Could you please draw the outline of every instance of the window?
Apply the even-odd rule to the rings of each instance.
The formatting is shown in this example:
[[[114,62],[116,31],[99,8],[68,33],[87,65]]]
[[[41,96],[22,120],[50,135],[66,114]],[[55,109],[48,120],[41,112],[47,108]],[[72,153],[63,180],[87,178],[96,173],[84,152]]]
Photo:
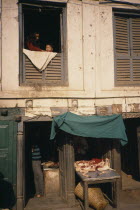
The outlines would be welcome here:
[[[22,1],[22,3],[19,3],[19,8],[20,24],[19,22],[20,38],[20,85],[25,84],[25,85],[39,83],[45,85],[66,85],[67,80],[66,55],[66,9],[65,4],[61,3],[50,3],[43,1],[34,1],[34,3],[24,3],[28,1]],[[23,49],[30,50],[27,46],[27,41],[29,36],[34,33],[38,33],[40,38],[40,49],[45,50],[46,44],[53,45],[53,52],[57,53],[55,57],[53,57],[45,69],[41,71],[38,68],[27,55],[23,53]],[[41,52],[38,54],[42,56]]]
[[[123,86],[140,85],[140,14],[131,12],[127,13],[123,12],[116,12],[118,11],[114,12],[114,30],[115,40],[114,38],[115,44],[114,42],[115,50],[115,76],[116,86]]]

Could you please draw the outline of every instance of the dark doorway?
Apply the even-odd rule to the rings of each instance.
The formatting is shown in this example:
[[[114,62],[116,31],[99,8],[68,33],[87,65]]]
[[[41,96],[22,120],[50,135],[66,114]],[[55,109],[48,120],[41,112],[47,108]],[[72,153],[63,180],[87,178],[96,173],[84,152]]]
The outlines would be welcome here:
[[[135,179],[139,178],[139,166],[138,149],[138,144],[137,129],[140,125],[140,119],[138,118],[134,119],[128,119],[124,120],[125,125],[126,129],[126,131],[128,139],[128,144],[127,144],[121,148],[122,166],[122,170],[126,173],[132,175]]]
[[[54,141],[50,141],[51,121],[46,121],[48,122],[26,122],[25,125],[25,206],[26,204],[30,198],[34,197],[35,193],[35,189],[34,180],[33,174],[32,165],[31,148],[34,143],[35,139],[35,135],[36,130],[38,130],[39,136],[38,146],[39,146],[41,154],[41,162],[46,162],[50,160],[51,160],[55,152],[55,157],[57,156],[56,151],[54,145]]]
[[[129,119],[125,119],[124,122],[128,139],[128,144],[125,144],[127,145],[121,147],[121,158],[122,176],[122,189],[140,189],[140,165],[139,144],[139,139],[138,132],[140,125],[140,119],[138,118],[131,118]]]

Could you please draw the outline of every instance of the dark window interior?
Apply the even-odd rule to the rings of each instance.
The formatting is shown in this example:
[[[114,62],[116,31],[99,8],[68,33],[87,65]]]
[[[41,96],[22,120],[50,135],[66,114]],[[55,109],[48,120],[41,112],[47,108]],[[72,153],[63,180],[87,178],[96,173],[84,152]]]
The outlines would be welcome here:
[[[26,49],[26,40],[28,36],[32,33],[37,32],[40,34],[40,43],[41,49],[45,49],[46,44],[50,44],[53,46],[54,50],[54,52],[61,52],[61,36],[60,21],[60,17],[63,9],[59,8],[36,6],[23,6],[24,16],[24,46]]]
[[[112,148],[112,139],[104,139],[84,138],[87,143],[87,149],[85,150],[85,154],[80,156],[77,155],[77,148],[76,150],[77,145],[75,148],[75,144],[74,142],[75,155],[75,159],[76,161],[81,160],[91,160],[92,158],[96,158],[100,159],[108,157],[108,158],[112,158],[110,156],[109,150],[110,152]],[[82,149],[83,148],[85,147],[85,143],[83,146],[79,139],[79,145]]]

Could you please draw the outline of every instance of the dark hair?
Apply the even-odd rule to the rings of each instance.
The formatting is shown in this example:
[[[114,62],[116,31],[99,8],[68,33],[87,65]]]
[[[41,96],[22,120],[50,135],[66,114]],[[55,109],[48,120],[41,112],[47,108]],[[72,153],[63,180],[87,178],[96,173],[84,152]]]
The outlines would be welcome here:
[[[50,45],[53,49],[53,44],[51,43],[46,43],[46,45]]]
[[[35,40],[35,35],[40,33],[38,32],[34,32],[28,35],[30,36],[27,37],[27,41],[31,41]]]

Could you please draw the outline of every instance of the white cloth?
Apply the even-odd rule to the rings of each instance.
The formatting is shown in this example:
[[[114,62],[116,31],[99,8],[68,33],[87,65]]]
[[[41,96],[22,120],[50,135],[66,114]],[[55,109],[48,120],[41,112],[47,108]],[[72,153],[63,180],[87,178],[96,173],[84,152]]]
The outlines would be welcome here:
[[[38,51],[33,51],[25,49],[23,49],[23,53],[28,57],[33,64],[34,65],[35,65],[38,70],[41,71],[45,70],[45,69],[50,62],[56,55],[58,53],[52,52],[48,52],[42,51],[44,52]]]

